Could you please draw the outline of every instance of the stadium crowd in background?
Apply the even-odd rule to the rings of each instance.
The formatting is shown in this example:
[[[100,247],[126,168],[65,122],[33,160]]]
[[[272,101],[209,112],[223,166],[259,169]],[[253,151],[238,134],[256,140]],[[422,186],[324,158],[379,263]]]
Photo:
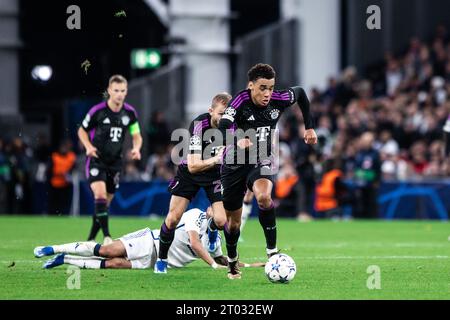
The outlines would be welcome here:
[[[442,26],[428,43],[415,37],[403,52],[397,55],[387,52],[383,62],[368,69],[367,78],[362,78],[354,67],[347,67],[339,77],[330,78],[324,90],[312,89],[308,95],[316,122],[316,130],[320,143],[314,148],[303,143],[302,120],[301,114],[297,108],[290,109],[280,121],[280,168],[275,189],[275,198],[278,206],[277,215],[310,219],[315,205],[314,193],[322,181],[324,163],[328,160],[341,162],[342,180],[349,182],[355,196],[353,200],[354,213],[358,211],[358,196],[358,188],[365,188],[370,185],[374,193],[366,196],[373,199],[380,181],[414,179],[430,179],[447,177],[450,173],[450,167],[444,158],[444,145],[442,129],[450,112],[450,48],[449,33]],[[0,195],[0,208],[2,212],[28,212],[26,197],[30,197],[31,179],[39,180],[39,166],[50,153],[44,142],[33,150],[20,137],[0,138]],[[123,181],[133,181],[168,180],[174,177],[175,166],[170,159],[171,146],[168,137],[170,132],[162,114],[155,112],[148,126],[146,138],[152,140],[147,142],[149,157],[138,163],[126,157]],[[358,163],[358,158],[368,147],[375,162],[379,160],[379,164],[364,173],[366,163]],[[373,135],[373,143],[370,149],[362,135],[368,132]],[[83,165],[77,165],[79,171],[83,171]],[[346,206],[350,200],[346,197]]]
[[[11,139],[0,139],[0,209],[2,213],[27,213],[31,212],[31,197],[32,175],[34,161],[32,149],[27,145],[21,137],[15,137]]]
[[[280,127],[280,142],[283,146],[280,150],[289,150],[281,154],[283,158],[280,163],[296,167],[300,185],[303,177],[303,193],[299,198],[305,197],[309,198],[309,192],[313,189],[312,184],[319,180],[322,173],[322,163],[328,159],[340,159],[343,163],[342,167],[345,179],[354,182],[366,177],[365,185],[370,184],[376,189],[379,179],[390,180],[440,178],[448,176],[449,168],[444,158],[444,146],[442,129],[450,111],[450,45],[447,31],[441,26],[430,43],[423,42],[416,38],[412,39],[408,49],[404,53],[397,56],[388,53],[383,64],[382,73],[370,73],[370,79],[359,78],[355,68],[349,67],[345,69],[339,79],[330,78],[327,88],[322,92],[314,88],[310,94],[311,108],[315,114],[319,139],[319,149],[304,148],[301,141],[302,133],[297,130],[301,117],[296,110],[284,119],[284,123]],[[358,156],[368,147],[361,137],[366,132],[373,133],[372,153],[373,159],[380,158],[380,168],[373,167],[373,176],[358,175]],[[304,206],[299,206],[297,210],[302,217],[311,212],[304,212]],[[362,162],[363,167],[371,164]],[[377,176],[378,169],[381,176]]]

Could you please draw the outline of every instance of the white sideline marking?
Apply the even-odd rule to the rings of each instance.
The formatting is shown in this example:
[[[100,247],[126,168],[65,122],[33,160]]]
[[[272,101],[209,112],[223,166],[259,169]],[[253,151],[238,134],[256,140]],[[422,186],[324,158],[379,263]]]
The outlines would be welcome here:
[[[33,260],[17,260],[13,259],[9,260],[0,260],[0,263],[5,263],[9,264],[13,262],[15,262],[17,266],[17,262],[18,263],[41,263],[46,260],[45,259],[37,260],[39,259]]]
[[[412,242],[404,243],[363,243],[345,242],[340,243],[304,243],[296,244],[295,247],[310,248],[338,248],[351,247],[368,248],[372,247],[376,248],[397,247],[420,248],[420,247],[429,248],[444,248],[442,247],[448,248],[449,246],[448,242],[442,243],[428,242],[424,242],[410,243]],[[246,245],[246,247],[253,248],[260,248],[260,245]]]
[[[441,255],[431,256],[396,256],[391,256],[316,256],[296,257],[296,260],[349,260],[353,259],[357,260],[364,259],[421,259],[425,260],[440,259],[450,259],[450,257]],[[242,261],[252,261],[250,260],[259,261],[263,260],[266,258],[258,257],[253,257],[251,258],[242,258]],[[289,252],[285,253],[289,255]]]
[[[436,259],[449,259],[449,256],[442,256],[438,255],[436,256],[327,256],[305,257],[300,257],[300,259],[423,259],[427,260]]]

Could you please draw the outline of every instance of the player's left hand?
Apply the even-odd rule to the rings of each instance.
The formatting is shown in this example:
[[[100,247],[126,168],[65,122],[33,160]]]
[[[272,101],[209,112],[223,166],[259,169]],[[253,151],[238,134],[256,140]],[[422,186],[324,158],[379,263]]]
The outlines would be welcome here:
[[[314,129],[306,129],[304,135],[304,140],[306,144],[311,145],[317,144],[318,139]]]
[[[137,149],[133,148],[131,152],[132,160],[141,160],[141,154],[139,149]]]
[[[245,149],[250,147],[254,145],[253,144],[250,139],[246,138],[242,139],[241,139],[237,141],[237,144],[240,149]]]

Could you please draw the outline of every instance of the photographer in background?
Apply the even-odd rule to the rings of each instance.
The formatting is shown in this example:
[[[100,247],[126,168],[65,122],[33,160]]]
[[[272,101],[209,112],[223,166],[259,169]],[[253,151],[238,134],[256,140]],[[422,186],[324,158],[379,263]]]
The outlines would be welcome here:
[[[354,218],[376,218],[378,214],[378,209],[377,200],[378,190],[381,174],[381,163],[378,151],[374,149],[373,145],[374,141],[374,134],[371,132],[366,132],[360,137],[359,144],[359,150],[356,155],[355,164],[355,175],[354,179],[356,188],[355,192],[356,200],[356,206],[354,212]]]

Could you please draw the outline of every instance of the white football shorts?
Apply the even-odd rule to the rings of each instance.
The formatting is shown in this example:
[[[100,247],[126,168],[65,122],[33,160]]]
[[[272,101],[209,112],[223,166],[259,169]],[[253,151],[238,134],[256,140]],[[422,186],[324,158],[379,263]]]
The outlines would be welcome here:
[[[122,242],[126,250],[127,255],[127,259],[131,262],[133,269],[144,269],[148,268],[153,267],[155,263],[157,258],[157,254],[152,233],[152,231],[148,228],[146,228],[132,233],[127,234],[123,236],[118,239]]]

